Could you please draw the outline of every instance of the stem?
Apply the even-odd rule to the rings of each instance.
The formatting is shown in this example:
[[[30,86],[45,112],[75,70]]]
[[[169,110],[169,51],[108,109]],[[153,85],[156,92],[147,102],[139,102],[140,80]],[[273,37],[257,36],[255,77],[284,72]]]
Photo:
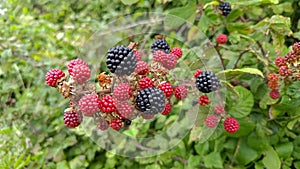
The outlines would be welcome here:
[[[182,161],[180,162],[184,163],[185,167],[186,166],[188,162],[189,161],[181,157],[177,156],[173,156],[173,159],[178,161]]]
[[[217,43],[215,47],[215,48],[219,57],[220,58],[223,69],[224,71],[226,68],[224,62],[224,60],[221,53],[220,53],[219,49],[219,45]]]
[[[236,158],[238,152],[240,148],[241,140],[239,137],[238,143],[235,150],[234,154],[231,161],[230,168],[232,168],[232,166]]]
[[[241,53],[240,54],[237,60],[234,65],[233,69],[236,69],[238,64],[238,63],[244,54],[248,52],[250,50],[248,49],[246,50]]]

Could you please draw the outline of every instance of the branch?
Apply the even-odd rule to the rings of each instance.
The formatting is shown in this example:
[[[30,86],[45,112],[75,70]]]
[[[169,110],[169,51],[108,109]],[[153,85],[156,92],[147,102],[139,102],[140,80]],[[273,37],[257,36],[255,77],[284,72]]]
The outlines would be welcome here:
[[[232,168],[232,166],[236,158],[238,152],[240,148],[241,140],[242,139],[239,139],[237,145],[233,156],[231,161],[230,168]]]
[[[244,54],[250,50],[248,49],[246,50],[241,53],[240,54],[237,60],[234,65],[233,69],[237,68],[238,63]]]

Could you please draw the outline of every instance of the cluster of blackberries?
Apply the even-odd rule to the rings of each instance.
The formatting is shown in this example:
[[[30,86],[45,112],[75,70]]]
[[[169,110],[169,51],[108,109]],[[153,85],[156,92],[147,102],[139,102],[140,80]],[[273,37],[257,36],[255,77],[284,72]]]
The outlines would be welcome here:
[[[221,2],[218,7],[219,11],[220,9],[222,13],[222,15],[227,16],[231,11],[231,7],[230,3],[226,2]]]

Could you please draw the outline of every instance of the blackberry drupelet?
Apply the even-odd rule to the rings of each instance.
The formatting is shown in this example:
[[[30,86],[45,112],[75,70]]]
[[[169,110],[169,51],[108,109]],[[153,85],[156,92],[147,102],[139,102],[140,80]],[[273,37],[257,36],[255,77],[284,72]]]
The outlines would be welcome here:
[[[204,71],[203,73],[198,76],[195,83],[198,90],[204,93],[209,93],[218,89],[219,85],[219,81],[217,77],[215,77],[215,74],[211,71]]]
[[[170,48],[167,42],[163,39],[158,39],[151,45],[151,49],[152,53],[154,53],[159,50],[161,50],[168,54],[169,52],[170,54]]]
[[[140,91],[136,99],[136,101],[137,109],[143,113],[144,114],[153,114],[151,115],[157,114],[163,111],[165,106],[165,96],[162,90],[155,88],[147,88],[145,89]]]
[[[230,3],[226,2],[221,2],[218,7],[218,9],[222,11],[222,15],[227,16],[231,11],[231,7]]]
[[[129,47],[126,47],[122,45],[123,46],[118,46],[111,48],[108,52],[106,60],[107,67],[109,68],[111,72],[116,74],[117,75],[130,75],[134,70],[136,66],[137,61],[135,56],[134,54]]]

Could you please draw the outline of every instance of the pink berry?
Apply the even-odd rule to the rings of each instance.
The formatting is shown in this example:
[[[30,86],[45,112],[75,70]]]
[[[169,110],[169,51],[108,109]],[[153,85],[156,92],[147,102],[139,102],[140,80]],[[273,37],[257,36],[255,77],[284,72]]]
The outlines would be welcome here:
[[[219,34],[216,40],[216,41],[218,44],[222,44],[226,43],[228,39],[227,40],[227,35],[223,34],[220,34],[220,36]]]
[[[134,72],[140,75],[144,75],[147,74],[148,70],[148,64],[146,62],[142,61],[138,61],[135,69]]]
[[[46,83],[48,86],[52,87],[56,87],[57,85],[58,80],[59,80],[64,77],[65,77],[65,73],[62,70],[58,69],[52,69],[48,71],[45,77]]]
[[[117,110],[116,112],[121,118],[126,119],[130,119],[132,115],[132,106],[127,102],[117,102],[116,105]]]
[[[209,96],[203,95],[202,94],[199,98],[199,104],[202,106],[204,106],[210,103],[210,101],[208,97]]]
[[[66,109],[65,113],[64,114],[64,123],[67,127],[71,128],[75,128],[75,127],[79,126],[82,120],[81,116],[74,110],[72,109]]]
[[[168,101],[165,105],[165,107],[163,111],[160,113],[163,115],[167,115],[171,113],[172,109],[172,107],[170,103]]]
[[[269,94],[272,99],[276,99],[280,97],[280,92],[278,91],[280,90],[275,89],[271,90],[271,92]]]
[[[165,58],[167,54],[163,51],[161,50],[156,51],[153,55],[153,60],[156,62],[162,62],[164,58]]]
[[[151,78],[147,77],[143,77],[139,82],[139,86],[141,90],[152,87],[154,87],[154,84]]]
[[[77,59],[71,60],[68,64],[68,71],[70,75],[70,76],[74,76],[73,71],[74,66],[79,65],[77,64],[82,64],[88,66],[88,64],[82,60],[78,58]]]
[[[173,88],[171,84],[167,82],[165,82],[160,84],[156,87],[163,91],[165,95],[167,98],[172,96],[173,92]]]
[[[175,89],[175,97],[178,99],[183,99],[187,97],[187,88],[183,86],[177,86]]]
[[[182,49],[178,47],[174,47],[173,49],[172,47],[171,53],[175,54],[176,55],[178,59],[181,58],[182,54]]]
[[[238,131],[239,127],[240,127],[238,122],[235,118],[229,117],[230,118],[226,118],[224,122],[224,128],[227,132],[232,133],[234,133]]]
[[[114,96],[117,100],[122,101],[127,100],[131,97],[132,93],[131,87],[127,84],[125,83],[121,83],[115,87],[113,93]]]
[[[168,54],[163,58],[161,62],[164,67],[170,70],[174,68],[175,68],[175,67],[177,63],[177,56],[171,53],[169,54]]]
[[[90,74],[91,74],[90,70],[88,66],[84,64],[78,64],[74,66],[72,70],[73,77],[74,81],[75,81],[80,84],[84,83],[85,82],[90,78]]]
[[[205,120],[205,122],[206,126],[210,128],[214,128],[217,124],[218,122],[218,118],[216,116],[212,115],[208,116],[207,116]]]
[[[141,61],[141,55],[140,51],[136,50],[133,50],[134,55],[136,56],[136,60],[139,61]]]
[[[83,96],[79,101],[79,107],[82,112],[83,112],[84,116],[91,116],[97,112],[99,111],[98,105],[100,100],[98,96],[94,94],[90,94]]]
[[[214,112],[217,114],[221,114],[225,112],[224,107],[220,105],[219,106],[215,106],[214,108]]]

